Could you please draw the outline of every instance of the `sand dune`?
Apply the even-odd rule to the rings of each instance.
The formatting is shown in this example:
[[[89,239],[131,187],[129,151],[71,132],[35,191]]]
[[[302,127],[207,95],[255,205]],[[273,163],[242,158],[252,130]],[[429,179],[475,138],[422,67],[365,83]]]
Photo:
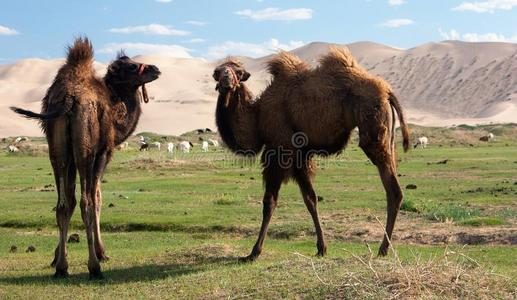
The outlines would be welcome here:
[[[415,124],[442,126],[465,123],[470,124],[493,122],[517,122],[517,44],[497,43],[471,43],[452,41],[429,43],[408,50],[404,50],[370,42],[360,42],[347,45],[360,63],[372,73],[380,75],[391,83],[407,111],[408,119]],[[216,63],[198,59],[171,58],[159,56],[137,56],[137,60],[158,65],[164,75],[158,80],[148,85],[151,101],[143,107],[144,112],[137,131],[151,131],[172,134],[177,134],[199,127],[214,127],[214,113],[216,97],[215,86],[211,74]],[[36,111],[40,111],[40,101],[63,60],[24,59],[9,65],[0,65],[0,114],[2,118],[0,125],[0,136],[23,135],[42,135],[36,122],[23,119],[8,110],[9,106],[16,105]],[[270,79],[263,67],[270,56],[259,58],[239,57],[253,75],[249,81],[250,88],[257,94],[266,87]],[[314,66],[331,45],[327,43],[311,43],[292,51]],[[96,62],[95,67],[100,77],[104,74],[106,65]]]

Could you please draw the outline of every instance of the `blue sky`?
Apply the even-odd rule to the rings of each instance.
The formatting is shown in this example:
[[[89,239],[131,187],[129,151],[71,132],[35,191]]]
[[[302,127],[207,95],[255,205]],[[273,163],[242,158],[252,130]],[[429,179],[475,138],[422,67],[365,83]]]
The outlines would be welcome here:
[[[137,0],[84,1],[74,0],[18,0],[3,1],[0,13],[0,64],[31,57],[54,58],[64,57],[65,47],[76,35],[85,34],[93,41],[96,51],[96,58],[101,61],[109,61],[118,49],[125,48],[130,55],[155,53],[181,57],[202,57],[208,59],[220,58],[230,54],[239,55],[262,56],[282,48],[287,50],[315,41],[346,43],[361,41],[372,41],[400,48],[410,48],[429,42],[453,39],[472,41],[493,41],[517,43],[517,0],[364,0],[321,0],[317,1],[299,0]]]

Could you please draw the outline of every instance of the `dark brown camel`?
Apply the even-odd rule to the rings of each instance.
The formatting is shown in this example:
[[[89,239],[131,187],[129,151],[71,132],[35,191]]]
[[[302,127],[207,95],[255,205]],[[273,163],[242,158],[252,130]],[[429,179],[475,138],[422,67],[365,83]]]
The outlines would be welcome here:
[[[107,259],[100,233],[100,217],[102,200],[100,182],[105,169],[112,156],[115,147],[128,138],[135,129],[141,114],[141,101],[149,102],[144,84],[157,79],[160,73],[156,66],[137,63],[121,53],[109,66],[105,77],[101,79],[96,77],[93,67],[93,48],[88,38],[78,38],[69,49],[66,62],[60,69],[42,101],[42,113],[40,114],[17,108],[11,109],[29,118],[39,119],[49,145],[49,154],[54,173],[58,194],[56,216],[60,236],[53,263],[56,268],[55,277],[66,277],[68,273],[66,242],[69,223],[76,205],[75,190],[76,176],[77,170],[80,176],[81,196],[80,203],[82,218],[85,225],[89,251],[88,267],[91,278],[102,278],[100,261]],[[143,97],[137,89],[142,86]]]
[[[318,67],[313,70],[293,55],[284,51],[269,61],[268,68],[273,77],[272,82],[255,101],[244,83],[250,75],[239,62],[228,60],[215,69],[213,76],[217,83],[216,88],[219,92],[216,111],[216,121],[223,141],[234,152],[246,155],[254,155],[262,150],[263,177],[265,185],[265,192],[263,200],[263,220],[258,239],[250,255],[243,259],[253,261],[260,255],[271,217],[276,206],[281,184],[293,178],[299,186],[305,203],[312,217],[316,229],[318,256],[326,255],[326,245],[317,212],[317,197],[312,185],[315,169],[312,158],[315,154],[330,155],[339,152],[345,147],[354,128],[359,127],[360,146],[373,163],[377,166],[387,195],[387,217],[386,232],[378,254],[386,256],[396,217],[403,197],[397,177],[394,141],[395,133],[395,110],[401,124],[404,150],[408,150],[409,134],[400,106],[389,85],[381,79],[370,75],[360,66],[345,48],[334,48],[322,58]]]

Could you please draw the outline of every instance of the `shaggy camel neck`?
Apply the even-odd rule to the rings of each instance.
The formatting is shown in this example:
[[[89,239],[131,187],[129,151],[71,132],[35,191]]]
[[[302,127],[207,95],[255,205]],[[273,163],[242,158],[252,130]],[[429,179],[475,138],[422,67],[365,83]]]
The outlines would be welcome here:
[[[115,134],[115,145],[118,145],[125,141],[135,130],[141,114],[140,95],[137,86],[129,86],[121,84],[111,84],[107,81],[106,83],[110,91],[110,105],[114,116]]]
[[[227,146],[234,152],[245,155],[254,155],[260,152],[263,144],[259,137],[257,126],[256,104],[251,103],[251,94],[241,82],[241,86],[234,91],[220,91],[217,103],[216,112],[216,123],[222,139]]]

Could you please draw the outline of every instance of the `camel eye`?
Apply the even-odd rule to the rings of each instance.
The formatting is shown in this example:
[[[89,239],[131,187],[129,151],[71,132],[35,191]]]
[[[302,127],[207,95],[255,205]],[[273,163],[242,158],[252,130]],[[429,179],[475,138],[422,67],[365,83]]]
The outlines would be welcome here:
[[[138,70],[138,66],[136,64],[132,64],[129,66],[129,70],[133,72],[136,72]]]

